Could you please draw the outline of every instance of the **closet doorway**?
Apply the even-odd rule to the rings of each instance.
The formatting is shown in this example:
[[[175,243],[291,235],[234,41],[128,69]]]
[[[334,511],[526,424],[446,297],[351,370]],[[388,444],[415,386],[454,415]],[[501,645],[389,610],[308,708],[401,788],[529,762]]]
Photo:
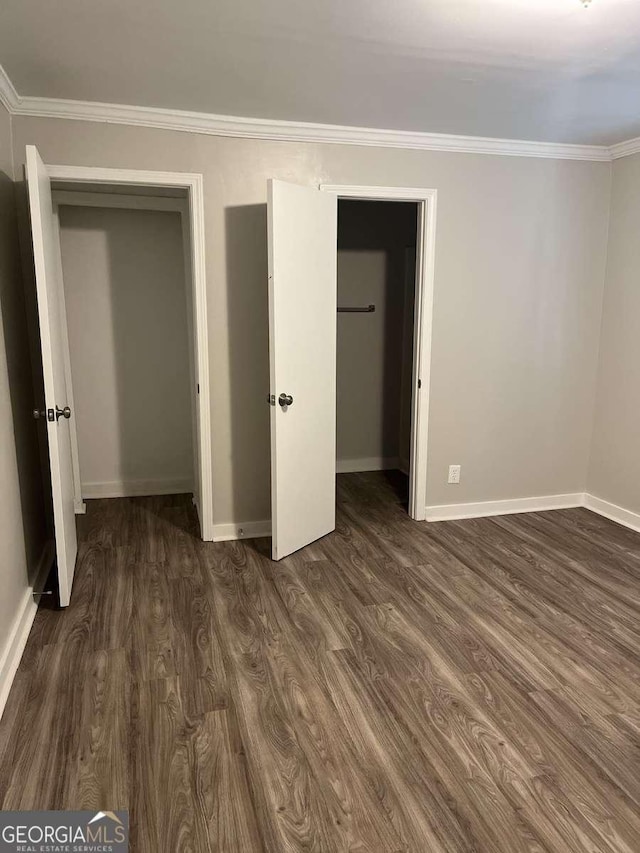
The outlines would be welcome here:
[[[409,478],[411,451],[411,423],[413,380],[415,283],[418,209],[417,203],[339,199],[338,203],[337,278],[337,457],[336,470],[338,474],[377,471],[400,471]]]
[[[45,391],[44,407],[33,414],[46,420],[50,461],[60,605],[69,604],[77,553],[75,515],[83,512],[85,498],[193,492],[203,540],[213,539],[212,476],[208,353],[204,251],[204,211],[201,175],[45,165],[34,146],[27,146],[27,175],[33,241]]]
[[[185,194],[179,190],[169,195],[142,195],[133,189],[124,194],[111,187],[85,191],[54,182],[52,188],[54,218],[60,241],[64,303],[68,335],[68,402],[75,416],[70,421],[74,475],[74,503],[76,514],[86,511],[85,499],[195,493],[197,476],[195,376],[192,340],[192,296],[187,284],[189,269],[188,213]]]

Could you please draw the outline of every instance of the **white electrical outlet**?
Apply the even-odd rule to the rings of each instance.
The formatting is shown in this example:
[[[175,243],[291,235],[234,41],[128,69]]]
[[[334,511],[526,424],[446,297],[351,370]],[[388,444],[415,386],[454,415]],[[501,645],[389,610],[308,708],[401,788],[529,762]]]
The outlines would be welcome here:
[[[461,469],[461,465],[449,465],[448,484],[460,484]]]

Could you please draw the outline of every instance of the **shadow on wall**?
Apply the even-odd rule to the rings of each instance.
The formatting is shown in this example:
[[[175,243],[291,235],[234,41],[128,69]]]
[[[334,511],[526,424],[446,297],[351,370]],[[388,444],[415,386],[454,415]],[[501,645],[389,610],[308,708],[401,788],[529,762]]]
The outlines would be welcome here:
[[[48,475],[48,458],[45,435],[40,436],[32,413],[42,380],[32,252],[24,182],[16,184],[5,174],[0,172],[0,312],[2,319],[9,385],[10,403],[17,463],[23,529],[28,570],[32,582],[47,538],[46,505],[43,472]]]
[[[228,341],[228,376],[231,404],[229,429],[230,443],[227,478],[230,483],[230,519],[266,519],[270,517],[270,446],[268,393],[269,385],[267,205],[261,204],[226,208],[225,216],[227,279]]]

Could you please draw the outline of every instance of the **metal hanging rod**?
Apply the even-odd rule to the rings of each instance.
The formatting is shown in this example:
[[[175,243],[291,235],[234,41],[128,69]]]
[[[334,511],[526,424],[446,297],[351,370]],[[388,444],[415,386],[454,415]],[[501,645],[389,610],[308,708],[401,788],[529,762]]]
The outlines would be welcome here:
[[[339,305],[337,309],[338,313],[371,313],[375,312],[375,305],[371,304],[367,306],[358,307],[340,306]]]

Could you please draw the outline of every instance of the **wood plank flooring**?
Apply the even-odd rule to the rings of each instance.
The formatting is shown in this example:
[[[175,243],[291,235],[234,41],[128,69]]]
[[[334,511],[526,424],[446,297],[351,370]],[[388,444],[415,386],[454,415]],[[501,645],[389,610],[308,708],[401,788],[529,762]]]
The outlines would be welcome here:
[[[403,507],[404,478],[388,474],[352,474],[339,476],[337,532],[278,564],[270,561],[267,540],[212,544],[196,539],[194,512],[184,496],[92,501],[80,525],[80,554],[71,606],[63,613],[41,605],[0,726],[0,802],[4,809],[50,808],[130,809],[131,849],[137,853],[295,851],[382,853],[640,851],[640,536],[581,509],[435,524],[410,522]]]

